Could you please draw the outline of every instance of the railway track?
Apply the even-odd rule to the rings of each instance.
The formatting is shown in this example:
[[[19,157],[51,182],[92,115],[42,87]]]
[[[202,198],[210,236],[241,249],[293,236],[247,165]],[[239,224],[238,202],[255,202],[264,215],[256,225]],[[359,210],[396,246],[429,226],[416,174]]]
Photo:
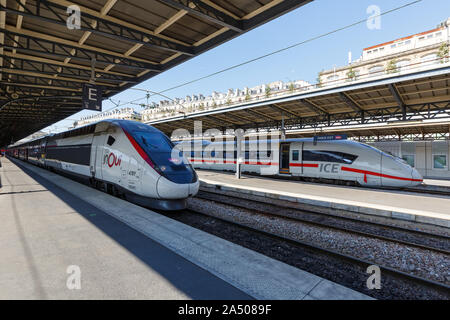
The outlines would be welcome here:
[[[250,226],[239,222],[213,216],[197,210],[186,209],[180,214],[164,214],[195,227],[279,260],[366,294],[378,299],[450,299],[450,286],[418,276],[403,272],[387,266],[378,265],[383,276],[382,285],[382,290],[370,290],[365,287],[365,280],[368,276],[366,272],[367,267],[374,264],[373,262],[358,258],[318,246],[305,241],[295,240],[262,230],[254,226]]]
[[[241,209],[249,209],[257,213],[293,220],[313,225],[378,239],[402,244],[414,247],[450,255],[450,236],[432,234],[427,232],[373,222],[359,220],[354,218],[344,217],[323,213],[318,213],[311,211],[292,208],[288,208],[253,200],[245,199],[236,196],[224,195],[201,190],[197,196],[198,198],[212,201]]]

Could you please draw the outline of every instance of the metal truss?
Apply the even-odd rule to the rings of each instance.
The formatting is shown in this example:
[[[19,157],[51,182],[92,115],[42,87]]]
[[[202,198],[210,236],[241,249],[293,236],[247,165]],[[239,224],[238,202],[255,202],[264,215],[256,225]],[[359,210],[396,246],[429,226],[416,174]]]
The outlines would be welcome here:
[[[6,83],[0,83],[0,89],[2,96],[1,95],[0,100],[13,100],[19,97],[39,97],[43,98],[47,95],[52,97],[53,96],[67,96],[68,92],[63,90],[53,89],[45,89],[37,87],[29,87],[11,86]],[[46,95],[41,94],[44,91]],[[5,99],[1,99],[2,98],[7,98]],[[17,95],[17,97],[13,96]]]
[[[0,58],[3,58],[3,63],[6,67],[2,69],[2,72],[7,72],[8,68],[11,69],[29,72],[36,72],[42,74],[53,75],[57,74],[63,77],[69,77],[73,79],[86,80],[90,80],[92,71],[87,69],[84,69],[80,67],[55,64],[33,60],[25,58],[18,58],[5,55],[0,55]],[[127,82],[132,83],[137,83],[133,75],[126,76],[113,74],[105,72],[102,70],[95,70],[95,74],[99,75],[101,76],[95,80],[117,83]]]
[[[362,142],[369,142],[392,141],[425,141],[446,140],[450,140],[450,133],[440,132],[435,132],[431,133],[415,133],[395,135],[389,134],[379,135],[375,134],[369,135],[359,135],[352,138]]]
[[[68,89],[76,90],[81,92],[83,82],[72,81],[56,78],[43,78],[38,76],[17,74],[13,72],[2,72],[10,75],[10,79],[9,77],[8,81],[4,83],[9,86],[29,85],[40,86],[54,86],[62,88],[61,90]],[[108,90],[114,92],[118,92],[118,89],[108,87]],[[11,80],[11,83],[7,82]]]
[[[241,21],[236,20],[232,17],[212,7],[207,4],[197,0],[160,0],[160,1],[173,7],[177,8],[181,10],[185,10],[191,14],[224,27],[228,28],[237,32],[241,32],[245,30],[244,29]]]
[[[122,40],[142,45],[147,47],[161,49],[165,51],[180,53],[191,56],[195,54],[194,48],[165,39],[146,32],[127,26],[122,25],[111,21],[82,12],[80,19],[81,24],[80,29],[86,31],[113,39]],[[20,11],[2,6],[0,10],[10,13],[48,22],[66,26],[67,15],[66,11],[67,7],[44,0],[35,1],[34,11],[28,6],[21,4],[19,0],[11,0],[17,3],[24,11]]]
[[[123,57],[119,54],[115,55],[82,48],[66,44],[58,43],[23,34],[10,31],[6,29],[0,28],[0,33],[5,34],[5,44],[3,47],[6,49],[22,51],[22,52],[34,54],[42,54],[49,55],[61,58],[70,58],[72,59],[86,62],[90,64],[95,59],[96,63],[113,64],[126,68],[142,70],[147,70],[159,72],[162,71],[161,66],[151,63],[139,61]],[[11,43],[11,45],[6,45],[8,39]],[[17,40],[16,37],[17,36],[24,41]],[[12,42],[17,45],[13,47]]]
[[[411,112],[404,113],[402,107],[398,106],[386,107],[381,109],[371,110],[364,110],[364,121],[361,116],[361,112],[346,112],[331,114],[322,114],[309,117],[292,117],[284,120],[284,129],[290,130],[301,129],[319,129],[327,127],[340,127],[365,124],[377,124],[389,122],[404,121],[411,121],[437,119],[446,119],[450,118],[450,101],[444,101],[440,102],[408,105],[407,110]],[[250,115],[259,117],[259,119],[265,119],[268,121],[258,122],[256,127],[255,122],[242,125],[234,124],[227,128],[257,129],[261,130],[282,129],[283,121],[275,119],[254,110],[245,109],[241,111],[247,111]],[[224,124],[216,121],[215,123],[206,122],[205,129],[214,128],[214,123],[217,127]],[[154,124],[154,126],[160,126],[160,124]],[[173,124],[170,128],[176,128]],[[205,118],[200,118],[197,120],[202,120]],[[161,128],[165,123],[161,123]],[[234,116],[233,112],[230,116]],[[181,123],[181,126],[186,123]]]

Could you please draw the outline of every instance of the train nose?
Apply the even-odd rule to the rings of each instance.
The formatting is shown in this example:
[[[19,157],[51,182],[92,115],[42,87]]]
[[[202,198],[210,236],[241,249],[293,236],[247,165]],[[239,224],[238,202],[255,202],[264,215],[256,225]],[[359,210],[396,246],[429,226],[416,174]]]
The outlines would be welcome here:
[[[187,184],[177,184],[173,182],[168,180],[164,177],[161,176],[158,180],[157,185],[157,192],[160,198],[165,199],[178,199],[187,198],[189,195],[189,185]]]
[[[421,174],[414,168],[412,170],[412,180],[411,184],[412,186],[416,186],[422,184],[423,180],[423,178]]]

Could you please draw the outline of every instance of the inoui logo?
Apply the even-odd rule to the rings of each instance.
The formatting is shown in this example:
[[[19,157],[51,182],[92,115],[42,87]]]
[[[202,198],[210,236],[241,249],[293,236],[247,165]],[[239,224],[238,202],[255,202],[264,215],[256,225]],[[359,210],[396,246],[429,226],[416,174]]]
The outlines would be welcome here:
[[[377,30],[381,29],[381,10],[379,6],[375,5],[371,5],[367,8],[366,12],[370,15],[368,19],[367,20],[367,28],[370,30]]]
[[[80,290],[81,288],[81,270],[79,266],[75,265],[71,265],[69,266],[68,266],[66,271],[69,275],[68,279],[67,277],[66,285],[69,290]]]
[[[104,160],[104,164],[107,164],[110,168],[114,166],[120,166],[121,164],[121,156],[118,157],[112,152],[106,155],[105,154]]]
[[[80,7],[76,5],[72,5],[67,8],[66,12],[69,16],[66,21],[67,28],[71,30],[77,29],[77,30],[81,29],[81,14]]]

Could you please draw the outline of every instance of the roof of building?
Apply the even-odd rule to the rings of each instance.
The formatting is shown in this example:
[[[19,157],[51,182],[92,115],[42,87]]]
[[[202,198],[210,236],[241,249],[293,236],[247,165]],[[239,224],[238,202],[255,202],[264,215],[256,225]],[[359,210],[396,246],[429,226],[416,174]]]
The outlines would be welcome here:
[[[25,136],[82,110],[81,99],[83,84],[89,83],[94,73],[95,84],[103,86],[103,97],[108,98],[134,85],[161,73],[189,59],[221,44],[283,14],[312,1],[308,0],[202,0],[137,0],[133,1],[117,0],[39,0],[23,1],[1,1],[0,22],[1,41],[0,46],[0,125],[0,146]],[[75,4],[80,10],[80,29],[76,28],[77,19],[69,19],[72,29],[67,28],[67,8]]]

